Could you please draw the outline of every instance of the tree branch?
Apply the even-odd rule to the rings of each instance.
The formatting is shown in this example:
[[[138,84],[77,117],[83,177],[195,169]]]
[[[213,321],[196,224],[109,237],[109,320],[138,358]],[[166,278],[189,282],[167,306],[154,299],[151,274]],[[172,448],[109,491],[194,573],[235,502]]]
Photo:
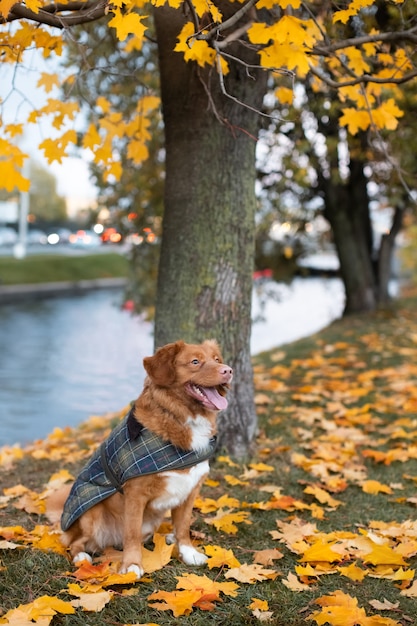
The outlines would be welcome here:
[[[322,56],[330,56],[335,52],[350,47],[357,47],[369,43],[374,43],[407,41],[417,45],[417,27],[414,27],[408,30],[395,32],[380,33],[345,39],[327,45],[319,44],[315,45],[311,50],[311,54]]]
[[[313,67],[310,67],[310,72],[315,76],[321,80],[327,85],[332,88],[337,89],[344,87],[352,86],[360,84],[374,83],[377,84],[395,84],[399,85],[409,81],[417,76],[417,69],[410,72],[398,78],[391,77],[391,78],[386,77],[382,78],[375,77],[367,74],[344,81],[339,82],[332,79]]]
[[[17,4],[13,6],[7,18],[0,18],[0,23],[11,22],[18,19],[27,19],[37,23],[44,24],[61,29],[98,20],[105,15],[108,4],[107,0],[94,0],[89,2],[75,1],[67,4],[61,3],[53,3],[39,10],[39,12],[35,13],[21,4]]]

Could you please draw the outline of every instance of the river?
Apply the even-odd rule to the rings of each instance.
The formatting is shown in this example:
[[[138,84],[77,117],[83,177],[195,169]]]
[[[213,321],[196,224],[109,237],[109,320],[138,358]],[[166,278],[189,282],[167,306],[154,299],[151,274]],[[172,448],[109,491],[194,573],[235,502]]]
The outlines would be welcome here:
[[[73,426],[92,415],[100,415],[121,409],[139,394],[144,380],[143,357],[153,353],[152,324],[121,309],[122,292],[117,290],[99,290],[77,296],[0,306],[0,445],[28,442],[45,436],[56,427]],[[253,304],[254,323],[252,333],[251,350],[253,354],[290,342],[319,330],[341,315],[344,301],[342,284],[339,279],[296,278],[290,286],[268,284],[254,289]]]

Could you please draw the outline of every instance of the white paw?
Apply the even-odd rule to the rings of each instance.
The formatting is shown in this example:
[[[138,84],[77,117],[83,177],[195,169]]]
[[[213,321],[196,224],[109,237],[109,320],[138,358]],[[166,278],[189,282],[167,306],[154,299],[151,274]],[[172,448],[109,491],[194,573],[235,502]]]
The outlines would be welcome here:
[[[81,551],[74,556],[73,561],[74,564],[77,564],[83,561],[88,561],[86,562],[92,563],[92,559],[90,555],[88,553],[84,552]]]
[[[123,574],[133,572],[136,574],[137,579],[139,579],[144,575],[144,571],[143,568],[136,564],[131,564],[131,565],[127,567],[123,567],[120,569],[120,573]]]
[[[165,538],[167,545],[171,545],[175,543],[175,537],[174,533],[168,533],[165,537]]]
[[[186,565],[199,566],[203,565],[207,562],[208,558],[207,556],[201,553],[191,546],[186,546],[182,545],[184,546],[179,546],[179,553],[181,558]]]

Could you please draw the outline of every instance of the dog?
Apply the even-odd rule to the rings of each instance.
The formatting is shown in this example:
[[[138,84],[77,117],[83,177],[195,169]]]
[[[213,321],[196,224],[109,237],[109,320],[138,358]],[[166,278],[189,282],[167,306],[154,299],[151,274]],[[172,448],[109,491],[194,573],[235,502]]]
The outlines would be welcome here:
[[[216,419],[218,412],[227,408],[226,394],[233,377],[233,369],[223,362],[219,347],[215,340],[207,340],[197,345],[178,341],[159,348],[153,356],[144,358],[143,364],[147,374],[142,392],[127,415],[95,452],[70,489],[51,497],[47,507],[50,519],[57,519],[61,510],[62,542],[69,549],[74,565],[86,559],[92,561],[90,553],[94,554],[109,546],[123,548],[121,573],[134,572],[139,579],[143,576],[142,557],[142,544],[153,536],[167,512],[171,511],[173,534],[169,539],[176,542],[180,558],[188,565],[203,565],[208,558],[192,545],[190,531],[193,503],[209,471],[209,458],[213,455],[216,444]]]

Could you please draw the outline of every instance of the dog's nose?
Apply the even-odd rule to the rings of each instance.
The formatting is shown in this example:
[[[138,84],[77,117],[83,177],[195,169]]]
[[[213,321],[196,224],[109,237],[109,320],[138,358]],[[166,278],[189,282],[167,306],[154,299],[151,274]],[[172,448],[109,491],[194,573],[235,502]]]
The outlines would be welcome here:
[[[221,369],[220,374],[223,375],[228,376],[232,376],[233,374],[233,369],[230,367],[226,365]]]

